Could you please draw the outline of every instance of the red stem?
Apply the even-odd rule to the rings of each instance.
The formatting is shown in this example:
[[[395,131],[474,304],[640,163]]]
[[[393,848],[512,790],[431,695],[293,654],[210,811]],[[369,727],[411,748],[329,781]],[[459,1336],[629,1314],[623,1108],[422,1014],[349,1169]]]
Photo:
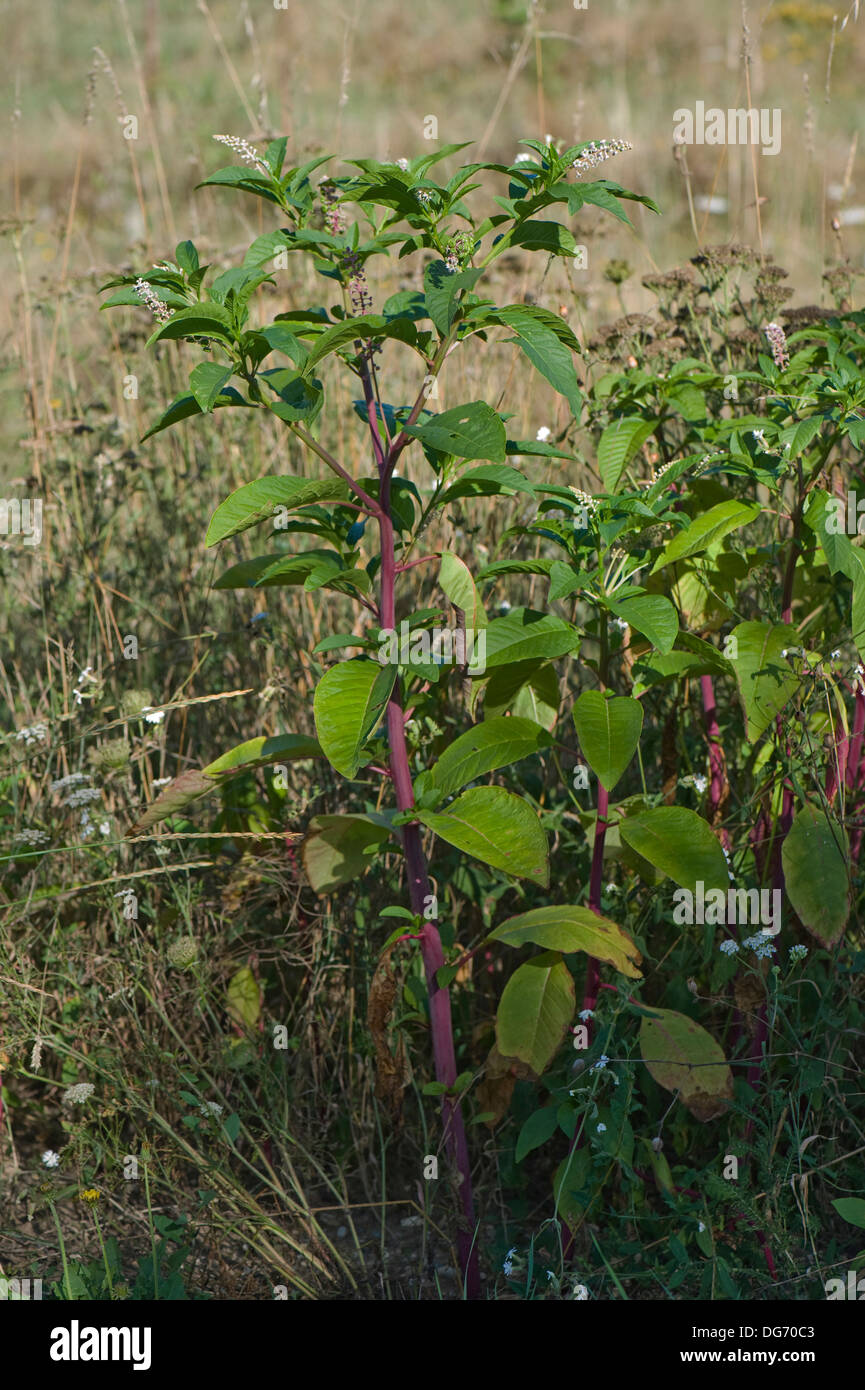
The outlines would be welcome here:
[[[442,1112],[446,1152],[456,1173],[461,1209],[457,1241],[466,1299],[478,1299],[480,1290],[470,1159],[463,1114],[458,1097],[442,1096]],[[457,1076],[450,997],[449,990],[438,985],[437,972],[446,964],[441,937],[435,920],[425,920],[420,945],[428,989],[432,1045],[436,1080],[452,1088]],[[381,505],[383,513],[379,518],[381,561],[381,626],[386,629],[395,628],[395,592],[396,566],[393,523],[390,514],[390,478],[397,453],[393,445],[381,470]],[[414,808],[413,788],[405,735],[405,719],[399,689],[395,686],[386,711],[390,767],[399,811],[404,812]],[[415,913],[423,916],[433,896],[418,822],[405,824],[402,833],[411,906]]]

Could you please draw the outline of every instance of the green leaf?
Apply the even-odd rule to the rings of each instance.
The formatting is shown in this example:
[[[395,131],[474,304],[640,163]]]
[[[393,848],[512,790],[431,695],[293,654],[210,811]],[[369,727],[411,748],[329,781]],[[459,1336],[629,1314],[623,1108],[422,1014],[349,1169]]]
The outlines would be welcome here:
[[[510,235],[509,247],[523,247],[524,249],[545,251],[552,255],[572,257],[576,254],[576,243],[572,234],[564,225],[555,222],[530,219],[519,224]]]
[[[763,511],[759,504],[726,501],[718,504],[705,513],[697,517],[682,531],[671,540],[656,560],[651,574],[674,562],[702,552],[718,542],[731,532],[754,520]]]
[[[580,743],[587,761],[607,791],[612,791],[630,762],[639,744],[643,721],[643,708],[637,700],[622,696],[607,697],[599,691],[587,690],[580,695],[574,705],[573,716]]]
[[[796,630],[792,627],[767,623],[747,622],[738,625],[729,636],[735,640],[735,656],[729,659],[734,669],[746,718],[746,738],[753,743],[760,737],[796,692],[800,682],[781,651],[798,645]]]
[[[250,967],[242,967],[232,976],[227,988],[226,1011],[235,1023],[249,1030],[255,1029],[261,1014],[261,994],[259,985]]]
[[[576,906],[548,906],[529,911],[509,919],[494,930],[488,938],[517,948],[530,942],[545,949],[568,954],[580,951],[610,964],[623,975],[633,979],[640,978],[641,955],[633,940],[615,923],[588,908]]]
[[[536,1111],[525,1121],[518,1136],[515,1152],[515,1161],[518,1165],[529,1153],[541,1146],[551,1138],[558,1128],[558,1105],[552,1104]]]
[[[279,204],[279,198],[274,186],[274,180],[266,175],[263,171],[259,172],[249,166],[228,166],[216,171],[200,182],[196,187],[213,186],[223,186],[234,187],[253,194],[273,203]]]
[[[805,804],[795,817],[782,845],[782,861],[785,888],[791,904],[803,926],[829,950],[840,940],[850,914],[849,845],[846,830],[820,807]]]
[[[641,417],[628,417],[615,420],[604,430],[598,445],[598,467],[607,492],[615,493],[624,469],[657,427],[658,421],[654,419],[645,420]]]
[[[427,266],[424,276],[425,301],[427,313],[442,337],[447,335],[459,311],[457,296],[460,291],[470,291],[482,274],[482,269],[470,269],[455,273],[449,272],[444,261],[434,261]]]
[[[552,664],[529,660],[498,668],[485,684],[484,709],[487,718],[507,712],[530,719],[550,732],[555,726],[560,702],[559,679]]]
[[[190,374],[190,384],[193,395],[203,413],[210,413],[223,389],[234,373],[234,366],[223,367],[216,363],[204,362],[195,367]]]
[[[844,1221],[865,1230],[865,1200],[858,1198],[840,1198],[832,1200],[832,1205],[838,1214]]]
[[[382,845],[389,837],[388,828],[363,815],[322,815],[311,820],[301,848],[301,854],[304,870],[314,891],[321,894],[329,893],[343,884],[357,880],[371,864],[370,847]],[[400,927],[397,934],[401,934],[405,929]]]
[[[516,1057],[527,1064],[538,1075],[543,1074],[558,1052],[573,1017],[576,1003],[573,978],[558,953],[546,952],[518,967],[506,985],[497,1011],[496,1026],[497,1045],[502,1057]]]
[[[176,311],[170,320],[157,328],[148,341],[147,347],[160,340],[198,337],[216,337],[227,342],[233,342],[233,334],[230,314],[222,305],[213,303],[200,303],[192,307]]]
[[[728,867],[722,848],[707,822],[687,808],[662,806],[622,820],[619,824],[619,833],[623,842],[682,887],[694,893],[697,881],[702,881],[706,890],[719,889],[726,893],[730,880]]]
[[[417,330],[413,321],[407,318],[387,319],[380,315],[363,315],[331,326],[318,337],[303,368],[304,374],[308,374],[316,364],[334,352],[358,340],[386,338],[395,338],[414,346],[417,342]]]
[[[464,497],[473,496],[513,495],[517,491],[534,495],[534,489],[517,469],[506,465],[484,465],[469,470],[435,497],[435,506],[440,507]]]
[[[470,571],[463,561],[452,552],[444,551],[441,555],[438,583],[450,602],[464,613],[466,627],[476,632],[486,628],[488,623],[481,599]]]
[[[323,756],[321,747],[317,740],[304,735],[292,734],[282,734],[273,736],[260,736],[239,744],[203,768],[201,774],[211,778],[222,778],[240,771],[246,771],[276,763]]]
[[[506,457],[506,434],[504,425],[497,413],[485,401],[474,401],[438,414],[423,423],[405,428],[407,433],[417,438],[433,449],[465,459],[484,459],[503,464]]]
[[[146,809],[129,832],[130,835],[139,833],[178,813],[195,800],[218,788],[220,784],[235,774],[275,763],[323,756],[317,740],[293,733],[273,736],[260,736],[236,746],[200,770],[190,769],[176,777]]]
[[[490,718],[458,737],[428,771],[432,782],[445,795],[452,793],[468,783],[489,772],[516,762],[551,745],[554,740],[532,720],[513,717]]]
[[[518,877],[525,877],[545,887],[549,885],[549,865],[547,841],[538,816],[524,799],[497,787],[480,787],[464,792],[441,812],[418,811],[418,819],[446,842],[491,866]]]
[[[575,627],[554,616],[523,608],[516,608],[504,617],[492,620],[486,630],[486,668],[490,671],[502,666],[537,658],[554,659],[577,649],[579,645],[579,634]]]
[[[664,654],[671,652],[679,631],[678,616],[675,608],[669,599],[661,595],[645,594],[610,602],[609,606],[612,612],[646,637],[658,651]]]
[[[574,415],[579,416],[582,405],[582,396],[571,350],[561,341],[556,332],[533,313],[531,306],[510,306],[496,311],[495,320],[514,329],[517,334],[515,341],[528,359],[548,382],[567,400]]]
[[[183,420],[203,413],[199,404],[192,393],[177,397],[157,421],[142,437],[143,442],[157,433]],[[215,407],[249,407],[249,403],[233,388],[227,387],[214,403]]]
[[[709,1033],[688,1017],[675,1011],[652,1009],[651,1015],[643,1016],[640,1032],[640,1049],[650,1075],[664,1089],[675,1092],[697,1119],[705,1122],[724,1114],[733,1095],[732,1075],[721,1048]]]
[[[352,659],[333,666],[325,674],[315,690],[313,706],[317,733],[323,752],[333,767],[350,781],[364,762],[363,746],[382,718],[396,677],[396,668],[363,659]]]
[[[210,546],[272,517],[280,509],[290,511],[314,503],[344,501],[351,494],[346,484],[334,477],[318,481],[309,481],[300,477],[275,475],[256,480],[234,491],[214,512],[208,528],[205,544]]]

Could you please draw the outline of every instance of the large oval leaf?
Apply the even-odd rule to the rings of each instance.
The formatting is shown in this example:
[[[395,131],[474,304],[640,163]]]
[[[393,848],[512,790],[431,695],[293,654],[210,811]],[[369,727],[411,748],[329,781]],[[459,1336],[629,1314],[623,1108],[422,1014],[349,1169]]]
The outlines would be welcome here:
[[[316,688],[313,705],[317,734],[324,754],[335,769],[349,779],[354,777],[363,761],[362,747],[383,716],[396,676],[396,668],[360,659],[342,662],[328,670]]]
[[[449,794],[486,773],[508,765],[550,746],[554,740],[532,720],[516,717],[499,717],[488,719],[457,738],[430,769],[432,783],[445,794]]]
[[[385,842],[389,836],[388,828],[363,815],[327,815],[312,818],[301,850],[303,866],[311,886],[315,892],[322,894],[328,893],[345,883],[358,879],[372,862],[369,851]]]
[[[728,890],[730,878],[727,863],[720,844],[707,822],[694,812],[686,808],[663,806],[622,820],[619,825],[620,836],[623,842],[682,887],[694,893],[697,882],[702,882],[706,890],[713,889]]]
[[[589,690],[581,694],[574,705],[573,718],[583,752],[589,764],[607,791],[611,791],[621,777],[638,746],[643,722],[643,709],[638,701],[629,697],[607,697],[601,691]]]
[[[553,1059],[561,1044],[573,1017],[576,1003],[573,978],[558,953],[546,952],[517,968],[506,985],[497,1011],[496,1032],[498,1049],[504,1057],[516,1057],[529,1065],[536,1074],[541,1075]]]
[[[634,942],[617,924],[587,908],[576,906],[548,906],[529,911],[509,919],[494,930],[488,939],[516,947],[530,943],[566,954],[580,951],[612,965],[621,973],[630,978],[640,978],[639,965],[642,957]]]
[[[598,464],[601,477],[608,492],[614,493],[626,466],[654,431],[658,422],[652,419],[646,420],[642,417],[628,417],[615,420],[603,431],[598,448]]]
[[[506,431],[500,417],[486,401],[474,401],[434,415],[426,421],[406,428],[406,433],[411,434],[433,449],[465,459],[481,459],[496,463],[504,464],[506,456]]]
[[[652,1009],[652,1015],[643,1017],[640,1033],[641,1054],[653,1079],[666,1090],[678,1092],[681,1099],[698,1120],[708,1121],[724,1113],[733,1095],[732,1072],[719,1045],[705,1029],[683,1014],[669,1010]]]
[[[658,651],[665,654],[671,652],[679,630],[678,616],[675,608],[669,599],[662,595],[643,594],[624,598],[610,604],[611,611],[647,638]]]
[[[549,885],[549,865],[547,840],[537,815],[525,800],[498,787],[480,787],[465,792],[441,812],[420,811],[417,817],[446,842],[494,867],[516,876],[528,878],[545,887]]]
[[[445,551],[441,555],[438,583],[450,602],[465,613],[466,628],[476,631],[487,627],[487,618],[473,578],[468,568],[460,558],[451,552]]]
[[[669,542],[656,561],[651,574],[674,562],[701,553],[720,540],[729,533],[755,519],[762,510],[759,504],[731,500],[720,503],[697,517]]]
[[[290,510],[317,502],[345,500],[349,495],[348,486],[336,477],[319,481],[313,481],[291,476],[271,476],[259,479],[236,490],[218,507],[210,521],[205,543],[209,546],[272,517],[280,508]]]
[[[785,649],[798,645],[795,629],[785,625],[773,625],[769,623],[746,622],[738,625],[730,635],[735,655],[731,657],[746,717],[746,736],[750,743],[759,738],[796,692],[800,681],[782,653]]]
[[[556,617],[525,608],[511,610],[507,616],[492,620],[486,630],[486,669],[490,670],[516,662],[539,658],[550,659],[562,656],[578,647],[579,635],[576,628]]]
[[[783,843],[782,861],[786,891],[793,907],[805,928],[828,949],[838,942],[844,930],[850,913],[849,844],[845,830],[821,808],[806,804],[797,814]]]

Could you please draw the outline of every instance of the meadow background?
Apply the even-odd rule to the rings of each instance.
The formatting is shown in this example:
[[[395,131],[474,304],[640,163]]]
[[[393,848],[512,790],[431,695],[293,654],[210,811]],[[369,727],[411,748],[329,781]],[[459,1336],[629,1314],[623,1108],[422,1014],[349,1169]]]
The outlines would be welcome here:
[[[118,272],[145,271],[190,236],[205,259],[228,267],[271,222],[247,202],[195,184],[226,161],[211,136],[224,132],[257,142],[286,133],[293,165],[322,152],[395,159],[426,152],[425,121],[435,116],[439,142],[472,141],[485,157],[510,162],[522,137],[631,140],[611,176],[658,201],[660,218],[633,204],[634,230],[595,215],[571,223],[588,250],[588,270],[527,268],[516,255],[501,260],[496,290],[564,312],[581,340],[592,341],[606,323],[654,304],[642,276],[681,264],[707,245],[744,241],[786,268],[799,305],[836,303],[826,272],[842,262],[865,269],[865,174],[861,144],[865,22],[854,7],[808,0],[747,5],[734,0],[595,0],[530,6],[503,0],[404,5],[382,0],[313,4],[186,0],[7,0],[1,5],[4,79],[0,261],[0,495],[45,498],[43,543],[0,539],[0,854],[0,1068],[5,1074],[0,1152],[2,1272],[60,1277],[59,1238],[83,1297],[101,1280],[106,1257],[121,1295],[237,1298],[290,1296],[455,1297],[451,1235],[417,1176],[428,1148],[422,1081],[403,1057],[407,1098],[401,1123],[384,1114],[375,1081],[377,1039],[366,1014],[385,883],[323,902],[307,889],[286,831],[300,831],[315,810],[337,809],[333,774],[301,764],[286,791],[253,777],[191,813],[190,831],[123,839],[157,785],[262,732],[312,732],[313,667],[297,654],[340,625],[339,599],[270,590],[266,598],[210,590],[217,563],[202,543],[209,515],[232,486],[300,462],[272,427],[247,434],[227,410],[200,433],[188,428],[139,444],[146,427],[185,383],[187,369],[175,349],[143,352],[149,325],[133,310],[100,315],[98,287]],[[516,412],[518,438],[563,424],[564,404],[494,347],[442,383],[440,407],[478,397]],[[682,106],[747,106],[742,42],[751,52],[751,106],[782,109],[782,152],[774,159],[732,146],[672,149],[673,111]],[[514,1198],[513,1133],[475,1129],[488,1239],[501,1251],[510,1245],[509,1221],[540,1221],[549,1197],[549,1172],[532,1173]],[[349,468],[363,468],[365,444],[346,391],[330,393],[327,432]],[[482,523],[469,507],[455,542],[491,554],[513,516],[507,504]],[[260,292],[272,311],[328,299],[311,278]],[[270,1067],[255,1039],[276,1024],[286,1027],[285,1066]],[[418,272],[398,265],[372,286],[376,297],[419,286]],[[486,1056],[490,1015],[465,1014],[463,1045]],[[240,1143],[229,1152],[212,1105],[235,1115]],[[457,882],[449,891],[456,933],[470,935]],[[97,1090],[80,1108],[62,1095],[87,1078]],[[626,1247],[609,1259],[627,1263],[639,1298],[641,1274]],[[159,723],[140,711],[169,704]],[[616,1282],[599,1262],[599,1290]],[[95,793],[74,803],[69,786]],[[123,914],[134,889],[138,916]],[[493,997],[493,974],[476,987]]]

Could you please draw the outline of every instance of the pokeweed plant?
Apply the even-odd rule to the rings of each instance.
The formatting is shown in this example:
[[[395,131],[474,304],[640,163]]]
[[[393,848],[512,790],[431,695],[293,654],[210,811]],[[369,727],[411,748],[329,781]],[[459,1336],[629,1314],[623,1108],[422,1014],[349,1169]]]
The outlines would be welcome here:
[[[211,174],[203,184],[234,188],[266,201],[286,224],[255,239],[240,266],[211,277],[190,240],[145,276],[114,279],[106,306],[144,304],[159,320],[149,344],[184,340],[208,352],[190,373],[190,389],[171,404],[143,437],[225,407],[267,410],[328,470],[323,478],[281,474],[249,481],[216,509],[205,539],[212,546],[270,519],[283,534],[315,537],[314,548],[269,553],[231,566],[215,583],[221,589],[296,585],[350,597],[369,626],[363,634],[328,635],[309,656],[360,649],[326,669],[314,695],[315,740],[300,733],[252,739],[199,771],[184,774],[151,806],[137,828],[156,823],[226,777],[264,764],[322,755],[350,784],[366,771],[385,778],[394,805],[371,812],[316,817],[308,831],[303,861],[313,887],[324,893],[352,880],[378,853],[398,847],[403,854],[410,906],[389,909],[401,921],[383,949],[400,939],[416,939],[423,959],[437,1090],[441,1095],[445,1146],[459,1193],[458,1247],[467,1298],[478,1294],[478,1263],[469,1153],[460,1097],[471,1076],[458,1075],[448,987],[459,966],[446,963],[422,831],[510,876],[549,887],[549,847],[537,808],[528,798],[477,780],[554,744],[550,731],[529,714],[555,660],[578,651],[584,636],[576,623],[524,607],[489,621],[472,570],[454,551],[412,554],[433,517],[466,498],[529,496],[574,509],[574,493],[566,487],[534,485],[509,458],[571,456],[543,442],[509,439],[506,416],[481,399],[438,412],[428,408],[438,377],[454,354],[501,329],[579,417],[583,400],[573,358],[581,345],[561,317],[532,303],[498,305],[483,295],[485,273],[509,250],[579,259],[575,237],[546,211],[594,206],[627,222],[623,199],[655,204],[607,179],[582,182],[582,176],[625,147],[624,142],[591,142],[563,150],[535,140],[512,166],[486,162],[465,164],[444,184],[432,180],[433,167],[465,146],[452,144],[411,162],[348,161],[352,174],[311,179],[330,155],[286,170],[284,137],[260,153],[242,139],[216,136],[244,161]],[[549,907],[509,920],[492,936],[513,946],[535,942],[544,952],[514,972],[499,1009],[499,1049],[543,1072],[562,1039],[576,1004],[564,953],[584,952],[636,978],[639,952],[622,928],[599,916],[594,870],[589,906]],[[423,746],[408,746],[408,716],[429,689],[468,678],[487,693],[485,716],[431,762]],[[320,371],[334,357],[359,386],[354,408],[367,432],[370,473],[357,478],[315,432],[326,398]],[[636,700],[607,701],[601,690],[583,695],[576,725],[607,791],[621,760],[619,733],[626,729],[628,762],[639,734]],[[270,324],[250,325],[250,307],[255,291],[297,255],[308,257],[340,302],[280,312]],[[618,611],[639,627],[643,591],[620,578],[610,582],[600,556],[594,572],[558,565],[550,598],[563,597],[584,583],[601,618]],[[457,613],[453,628],[435,627],[441,610],[421,609],[397,618],[400,576],[424,563],[438,564],[438,587]],[[422,258],[423,289],[399,291],[376,312],[366,270],[372,257]],[[390,401],[381,359],[384,343],[396,343],[417,362],[418,390],[410,401]],[[428,500],[396,469],[408,448],[425,460],[434,477]],[[508,179],[493,212],[477,219],[469,199],[491,175]],[[664,601],[663,614],[642,624],[667,652],[677,625],[671,603]],[[599,827],[608,804],[599,797]]]

